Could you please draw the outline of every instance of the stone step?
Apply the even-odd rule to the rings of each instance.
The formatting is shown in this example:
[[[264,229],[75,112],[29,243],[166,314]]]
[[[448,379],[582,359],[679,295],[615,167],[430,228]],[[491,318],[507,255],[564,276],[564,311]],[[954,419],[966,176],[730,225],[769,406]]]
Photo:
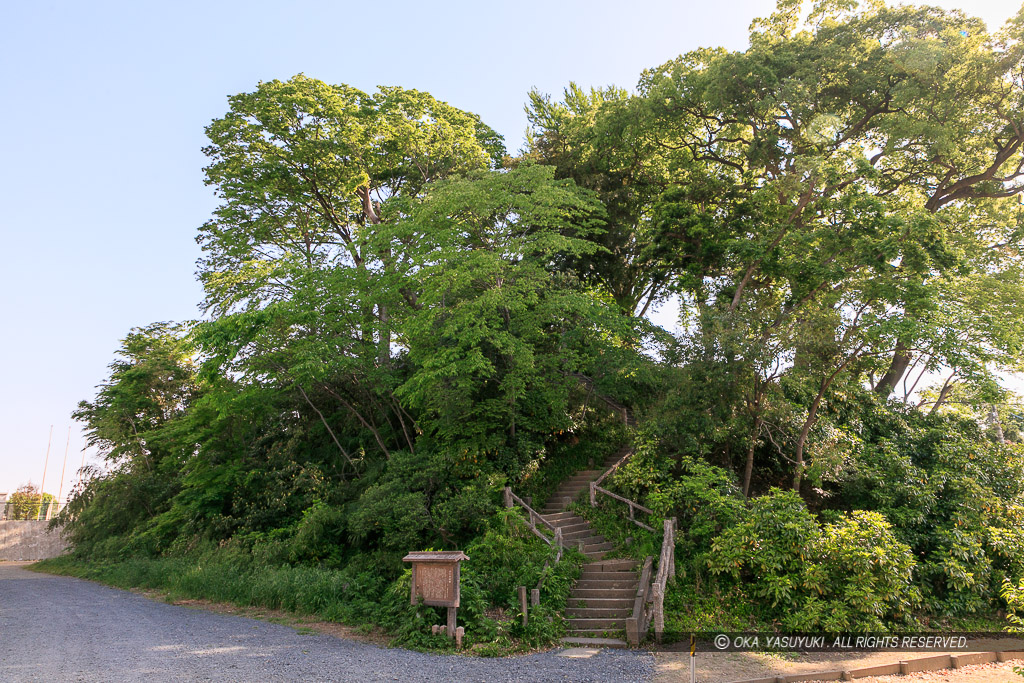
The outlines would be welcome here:
[[[561,522],[568,519],[576,519],[582,521],[586,521],[574,512],[564,511],[559,511],[559,512],[548,514],[540,514],[544,519],[552,523]]]
[[[563,534],[563,539],[571,534],[579,535],[581,532],[590,533],[591,529],[590,524],[584,521],[584,522],[573,524],[555,524],[554,526],[561,529]]]
[[[559,527],[571,526],[581,524],[589,524],[585,519],[573,512],[562,511],[557,513],[547,514],[541,514],[543,518],[554,526]]]
[[[618,638],[606,638],[578,636],[569,636],[561,638],[563,643],[569,645],[582,646],[596,648],[613,648],[620,649],[628,647],[626,641]]]
[[[616,609],[625,608],[627,611],[632,610],[635,600],[635,590],[634,596],[625,598],[590,598],[570,597],[568,600],[568,606],[572,608],[593,608]]]
[[[606,542],[603,537],[595,536],[573,539],[568,539],[563,542],[565,546],[579,549],[582,543],[584,554],[594,553],[607,550],[604,546]]]
[[[635,572],[627,571],[620,571],[616,572],[610,571],[590,571],[585,567],[578,580],[637,580],[637,576]]]
[[[622,637],[626,635],[626,620],[622,618],[586,618],[586,620],[566,620],[565,625],[565,636],[581,636],[595,638],[605,638]],[[593,626],[576,626],[585,622]]]
[[[555,513],[551,515],[541,515],[555,526],[561,527],[582,524],[590,524],[584,518],[573,512],[564,512],[560,513]],[[548,519],[551,517],[555,517],[558,515],[562,515],[554,519]]]
[[[588,531],[581,534],[577,534],[573,536],[568,536],[563,534],[564,545],[576,548],[582,543],[584,547],[601,545],[606,541],[603,537],[595,535],[593,531]],[[602,547],[597,550],[603,550]]]
[[[559,486],[551,496],[551,498],[571,498],[573,501],[578,496],[587,490],[589,490],[589,486],[582,486]]]
[[[605,558],[609,553],[609,551],[603,551],[591,552],[586,552],[584,553],[589,560],[601,560]]]
[[[636,560],[632,560],[627,558],[620,559],[604,560],[596,562],[592,562],[584,565],[584,572],[594,572],[598,571],[605,572],[636,571],[639,564]]]
[[[625,630],[625,617],[622,618],[571,618],[567,620],[567,630],[577,633],[584,630],[591,631],[616,630]]]
[[[636,595],[636,587],[630,588],[581,588],[577,586],[573,590],[569,600],[580,599],[589,601],[593,599],[635,599]]]
[[[589,579],[581,579],[577,582],[575,587],[579,589],[635,589],[639,582],[637,576],[633,575],[625,579],[611,579],[607,580]]]
[[[562,536],[567,542],[571,540],[574,545],[580,540],[584,540],[586,545],[602,543],[606,541],[604,537],[595,533],[587,524],[587,528],[568,532],[563,529]]]
[[[585,493],[585,489],[577,489],[575,490],[566,490],[556,491],[548,502],[548,503],[552,503],[555,501],[565,500],[569,502],[575,501],[581,498],[586,501],[588,495]]]
[[[564,545],[568,547],[572,547],[579,550],[582,543],[582,551],[588,558],[596,556],[597,553],[606,553],[611,550],[605,547],[607,544],[602,537],[595,537],[592,539],[583,539],[566,541]]]
[[[545,515],[565,511],[573,500],[571,499],[559,499],[558,501],[552,502],[539,511]]]
[[[589,554],[601,551],[609,551],[615,547],[611,542],[603,541],[593,544],[585,544],[584,549],[584,554]]]
[[[575,629],[567,631],[567,637],[586,638],[603,638],[625,640],[626,635],[624,627],[621,629]]]
[[[566,616],[572,619],[590,619],[599,618],[624,619],[632,615],[632,607],[619,607],[613,608],[591,607],[589,606],[584,608],[578,607],[571,607],[566,610]]]
[[[545,505],[546,508],[550,508],[561,505],[564,510],[564,506],[576,500],[577,496],[575,493],[571,495],[554,495],[550,498],[548,500]]]

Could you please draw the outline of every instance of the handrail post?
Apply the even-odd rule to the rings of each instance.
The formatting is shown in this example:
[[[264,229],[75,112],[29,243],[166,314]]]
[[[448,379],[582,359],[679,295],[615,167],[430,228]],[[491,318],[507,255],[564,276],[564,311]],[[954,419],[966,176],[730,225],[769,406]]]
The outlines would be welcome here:
[[[555,536],[554,540],[557,547],[556,556],[556,562],[559,562],[562,556],[563,545],[562,532],[562,527],[556,527],[555,532]]]
[[[664,588],[660,583],[656,583],[654,587],[654,600],[655,604],[654,615],[654,627],[656,642],[661,643],[664,629]]]
[[[673,516],[670,520],[666,520],[666,532],[669,537],[669,555],[668,578],[670,580],[674,578],[676,574],[675,559],[674,560],[675,550],[675,538],[676,534],[677,518]]]
[[[625,626],[627,641],[631,646],[635,646],[639,645],[640,639],[639,626],[637,617],[630,617],[626,619]]]
[[[591,481],[589,484],[589,493],[590,503],[592,507],[596,507],[597,504],[596,499],[596,486],[597,486],[595,481]]]
[[[511,487],[506,486],[503,492],[504,503],[505,507],[511,509],[513,506]]]

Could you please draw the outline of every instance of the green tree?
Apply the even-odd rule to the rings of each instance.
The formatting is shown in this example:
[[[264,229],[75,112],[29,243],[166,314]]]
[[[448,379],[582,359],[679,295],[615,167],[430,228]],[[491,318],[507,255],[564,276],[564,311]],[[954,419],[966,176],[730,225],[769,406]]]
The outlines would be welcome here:
[[[674,285],[685,303],[693,359],[707,365],[724,363],[732,385],[746,385],[778,365],[800,383],[800,412],[786,436],[794,486],[802,482],[808,444],[821,407],[833,389],[881,370],[878,389],[885,394],[902,375],[899,358],[942,333],[929,314],[938,307],[944,280],[992,272],[993,236],[1010,253],[1019,247],[1018,229],[1003,222],[1006,199],[1021,192],[1024,86],[1020,81],[1021,47],[1007,34],[990,36],[978,20],[938,9],[818,2],[801,25],[798,3],[782,2],[773,17],[755,24],[748,51],[733,53],[709,49],[695,51],[645,73],[640,85],[647,135],[657,141],[671,182],[654,207],[652,221],[661,252],[674,258]],[[745,392],[751,444],[758,439],[768,404],[759,390]],[[998,272],[1015,272],[1013,252]],[[1001,334],[990,325],[984,332],[990,342]]]
[[[476,117],[417,91],[387,86],[372,96],[345,85],[331,85],[299,75],[287,81],[262,83],[256,91],[231,97],[231,112],[210,124],[207,177],[223,201],[198,238],[207,256],[200,263],[200,277],[207,291],[207,308],[221,315],[199,331],[204,352],[222,364],[219,371],[237,373],[245,380],[291,389],[306,410],[317,415],[346,460],[352,456],[325,416],[340,406],[356,429],[372,437],[372,449],[387,458],[395,448],[411,448],[416,429],[392,393],[401,380],[388,370],[393,352],[394,316],[397,308],[417,305],[414,290],[393,285],[406,247],[379,237],[423,191],[428,183],[497,164],[505,153],[499,137]]]
[[[296,278],[305,270],[351,267],[377,272],[389,269],[389,253],[366,253],[363,233],[383,221],[394,201],[417,196],[428,182],[495,164],[505,152],[499,137],[475,116],[414,90],[386,86],[372,96],[345,85],[330,85],[300,74],[285,82],[262,83],[255,92],[231,96],[229,113],[206,128],[210,143],[204,150],[212,162],[206,167],[207,183],[214,186],[223,202],[197,238],[207,255],[200,263],[200,278],[207,292],[206,307],[222,313],[242,307],[258,307],[289,297]],[[363,342],[369,344],[376,330],[383,355],[388,351],[387,302],[375,302],[374,309],[362,313],[378,320],[381,330],[366,327]]]
[[[7,519],[18,520],[30,520],[42,518],[45,514],[47,507],[57,499],[51,494],[45,493],[40,496],[40,488],[29,482],[16,489],[7,500],[5,513]]]
[[[603,248],[567,258],[566,265],[581,279],[605,290],[625,314],[641,317],[668,294],[674,263],[658,251],[652,224],[652,208],[670,180],[664,163],[664,156],[647,124],[645,102],[618,88],[592,89],[588,92],[574,83],[564,90],[563,102],[552,102],[551,98],[536,91],[530,93],[527,113],[530,123],[527,157],[554,167],[556,177],[572,179],[578,186],[594,191],[605,209],[605,228],[586,237]]]
[[[569,426],[569,392],[578,383],[573,374],[591,368],[603,353],[610,361],[616,345],[628,343],[633,329],[601,299],[561,267],[565,259],[594,253],[599,247],[583,238],[600,225],[600,204],[569,180],[554,181],[552,168],[525,164],[507,172],[479,172],[467,178],[435,185],[408,219],[397,226],[399,240],[413,246],[407,276],[415,283],[418,306],[409,310],[401,340],[415,369],[399,392],[420,415],[419,426],[460,460],[498,459],[511,475],[540,452],[546,437]]]
[[[101,384],[94,401],[82,401],[72,416],[84,424],[88,445],[97,449],[106,464],[107,472],[93,478],[72,499],[60,515],[72,543],[88,547],[131,532],[166,508],[179,487],[182,468],[196,452],[195,436],[186,429],[189,410],[202,392],[183,327],[157,323],[146,327],[134,329],[123,341],[118,360],[111,363],[108,380]]]

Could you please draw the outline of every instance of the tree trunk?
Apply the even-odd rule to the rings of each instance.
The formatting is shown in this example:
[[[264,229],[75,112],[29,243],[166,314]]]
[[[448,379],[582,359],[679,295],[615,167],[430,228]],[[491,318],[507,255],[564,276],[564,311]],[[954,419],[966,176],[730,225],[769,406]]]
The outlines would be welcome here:
[[[795,470],[793,482],[793,490],[799,493],[801,485],[804,466],[804,451],[809,432],[814,423],[816,415],[816,411],[819,405],[824,392],[824,389],[816,398],[811,408],[799,435],[795,449]]]
[[[378,315],[381,325],[379,334],[378,363],[379,367],[390,367],[390,350],[391,338],[390,317],[386,306],[382,304],[378,304]]]
[[[762,423],[762,419],[759,414],[755,421],[752,439],[747,451],[743,483],[743,494],[745,499],[749,499],[749,493],[752,476],[752,472],[754,460],[754,454]]]
[[[874,391],[880,395],[887,398],[901,379],[909,366],[912,356],[907,348],[902,342],[898,342],[894,350],[894,354],[889,368],[874,388]]]
[[[944,402],[948,394],[955,385],[952,380],[956,373],[952,373],[945,381],[936,400],[928,414],[930,416],[934,414],[942,403]]]
[[[795,469],[793,485],[794,490],[799,494],[804,467],[804,451],[809,432],[816,420],[816,414],[827,391],[834,380],[845,367],[858,356],[863,347],[863,344],[827,377],[822,379],[817,395],[809,409],[808,414],[797,441],[795,452]]]
[[[990,404],[988,417],[989,421],[993,426],[995,430],[997,442],[1004,445],[1006,442],[1004,433],[1001,425],[996,407],[994,404]]]

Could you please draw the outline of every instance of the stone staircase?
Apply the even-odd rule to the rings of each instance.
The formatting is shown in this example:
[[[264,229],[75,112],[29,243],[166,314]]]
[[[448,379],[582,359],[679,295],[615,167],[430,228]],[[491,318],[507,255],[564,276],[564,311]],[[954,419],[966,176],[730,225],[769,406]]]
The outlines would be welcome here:
[[[566,511],[566,507],[589,488],[589,484],[623,456],[624,451],[611,456],[604,464],[604,469],[579,471],[562,483],[548,501],[541,514],[550,523],[561,529],[564,545],[579,548],[589,558],[569,598],[566,615],[568,622],[568,635],[562,641],[568,644],[607,647],[625,647],[625,621],[631,614],[638,586],[637,561],[629,559],[603,559],[615,547],[602,536],[594,532],[587,521],[574,513]]]

